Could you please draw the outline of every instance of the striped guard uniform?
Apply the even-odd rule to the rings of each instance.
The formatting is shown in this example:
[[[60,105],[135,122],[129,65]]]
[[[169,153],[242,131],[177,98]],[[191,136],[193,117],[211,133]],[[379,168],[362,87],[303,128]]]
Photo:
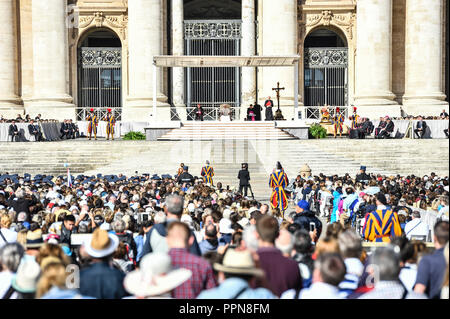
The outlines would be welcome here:
[[[96,115],[88,115],[87,120],[89,122],[88,127],[88,133],[91,134],[97,134],[97,131],[98,119]]]
[[[284,213],[288,206],[288,200],[284,188],[288,186],[289,182],[286,174],[282,169],[281,171],[277,171],[271,174],[269,184],[269,186],[273,189],[270,201],[272,209],[277,208],[284,214]]]
[[[107,136],[111,134],[112,137],[114,137],[114,130],[116,122],[114,115],[108,114],[106,119],[107,123],[107,124],[106,128]]]
[[[336,118],[335,116],[334,124],[334,128],[335,132],[339,132],[342,133],[343,131],[344,116],[341,114],[339,114]]]
[[[365,223],[363,230],[363,235],[365,239],[371,242],[391,242],[391,238],[398,237],[402,235],[402,231],[400,223],[399,224],[398,214],[390,209],[384,209],[382,210],[377,210],[367,215]]]
[[[359,116],[355,114],[355,115],[352,116],[352,120],[351,125],[352,130],[357,128],[357,124],[359,119]]]
[[[210,166],[206,166],[202,168],[201,175],[203,177],[203,181],[206,183],[208,183],[211,185],[213,185],[214,169]]]

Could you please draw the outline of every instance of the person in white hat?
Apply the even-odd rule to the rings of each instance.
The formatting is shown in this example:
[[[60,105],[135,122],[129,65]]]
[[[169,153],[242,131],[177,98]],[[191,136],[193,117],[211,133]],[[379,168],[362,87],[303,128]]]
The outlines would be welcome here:
[[[17,272],[13,277],[11,283],[11,287],[6,293],[3,299],[34,299],[38,280],[40,275],[40,267],[38,263],[32,259],[24,259],[19,266]]]
[[[90,257],[92,263],[86,268],[81,270],[80,275],[80,293],[85,296],[93,297],[99,299],[120,299],[128,295],[123,286],[123,282],[125,275],[119,270],[111,265],[111,258],[119,244],[119,238],[115,235],[101,229],[96,229],[89,240],[85,242],[80,251],[80,255]]]
[[[226,245],[231,243],[232,238],[233,230],[231,227],[232,223],[229,219],[222,218],[219,223],[219,231],[221,235],[219,239],[219,246],[226,246]]]
[[[263,288],[259,288],[255,289],[251,288],[251,283],[257,278],[264,277],[264,271],[256,267],[250,251],[246,250],[240,251],[233,249],[228,249],[224,257],[222,264],[216,263],[213,266],[215,270],[219,272],[219,280],[220,284],[218,287],[204,291],[199,295],[197,299],[274,299],[277,297],[267,289]]]
[[[169,255],[165,253],[150,253],[143,257],[140,265],[140,269],[129,273],[125,278],[124,283],[125,289],[137,299],[154,298],[171,298],[171,291],[185,282],[192,277],[192,271],[184,268],[174,269],[171,264],[171,259]]]

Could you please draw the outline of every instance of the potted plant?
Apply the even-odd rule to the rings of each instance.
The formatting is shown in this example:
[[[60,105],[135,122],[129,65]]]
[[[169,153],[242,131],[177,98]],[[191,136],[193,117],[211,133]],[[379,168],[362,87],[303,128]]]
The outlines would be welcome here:
[[[327,137],[327,130],[320,125],[316,123],[317,124],[313,124],[309,129],[310,136],[311,136],[316,139],[322,139]]]

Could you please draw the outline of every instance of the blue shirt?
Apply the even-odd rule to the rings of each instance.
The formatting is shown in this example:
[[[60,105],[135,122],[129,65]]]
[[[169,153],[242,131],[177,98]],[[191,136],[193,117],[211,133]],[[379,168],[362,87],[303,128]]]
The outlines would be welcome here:
[[[143,235],[139,235],[135,237],[134,240],[136,244],[137,250],[136,262],[139,262],[140,260],[143,256],[144,238],[144,236]]]
[[[204,240],[199,243],[199,247],[201,251],[202,256],[207,253],[210,252],[216,252],[218,247],[218,243],[216,246],[213,246],[209,241],[205,240]]]
[[[82,296],[77,290],[69,289],[62,289],[58,287],[52,287],[47,293],[40,298],[41,299],[96,299],[90,297]]]
[[[426,288],[425,294],[431,299],[440,298],[440,294],[445,274],[447,267],[443,251],[445,250],[442,248],[437,250],[431,255],[424,256],[421,260],[418,267],[417,274],[416,284],[423,284]]]
[[[268,290],[264,288],[260,288],[254,289],[250,288],[247,282],[239,278],[229,278],[222,283],[218,287],[204,291],[199,295],[197,299],[235,299],[239,292],[246,288],[246,290],[239,295],[237,299],[276,299],[276,296],[274,295]]]
[[[81,270],[80,275],[80,294],[87,296],[94,297],[98,299],[120,299],[128,295],[123,286],[123,282],[125,275],[124,273],[105,262],[99,262],[91,265],[86,268]]]

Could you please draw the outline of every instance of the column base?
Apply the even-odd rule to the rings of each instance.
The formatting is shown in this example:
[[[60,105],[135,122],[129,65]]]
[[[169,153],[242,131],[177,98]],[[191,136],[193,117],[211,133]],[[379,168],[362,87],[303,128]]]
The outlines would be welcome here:
[[[42,115],[41,119],[45,119],[62,121],[67,119],[76,120],[76,106],[72,102],[72,97],[68,96],[60,100],[55,98],[45,99],[35,99],[24,101],[24,106],[27,113],[33,118],[40,114]]]
[[[409,115],[416,116],[420,115],[425,116],[439,116],[444,109],[449,114],[449,103],[445,101],[433,101],[437,103],[417,103],[418,101],[415,101],[416,103],[406,102],[405,101],[404,106],[405,112]]]
[[[156,119],[153,115],[153,106],[151,105],[140,106],[132,105],[128,104],[127,106],[123,108],[122,115],[122,122],[158,122],[162,121],[167,122],[171,121],[171,112],[170,105],[166,103],[158,103],[157,110]]]
[[[362,97],[360,96],[354,97],[354,103],[352,103],[356,106],[375,106],[394,105],[398,105],[398,102],[394,100],[396,97],[393,93],[392,95],[380,97]]]
[[[357,112],[359,116],[371,119],[372,120],[377,120],[381,117],[385,117],[387,115],[391,117],[400,117],[401,115],[400,105],[397,104],[393,105],[362,105],[355,100],[355,105],[358,109]],[[351,110],[348,112],[352,112]]]
[[[6,119],[11,119],[16,118],[18,113],[22,114],[25,111],[22,100],[18,97],[14,97],[8,98],[10,97],[6,98],[0,98],[0,114]]]

